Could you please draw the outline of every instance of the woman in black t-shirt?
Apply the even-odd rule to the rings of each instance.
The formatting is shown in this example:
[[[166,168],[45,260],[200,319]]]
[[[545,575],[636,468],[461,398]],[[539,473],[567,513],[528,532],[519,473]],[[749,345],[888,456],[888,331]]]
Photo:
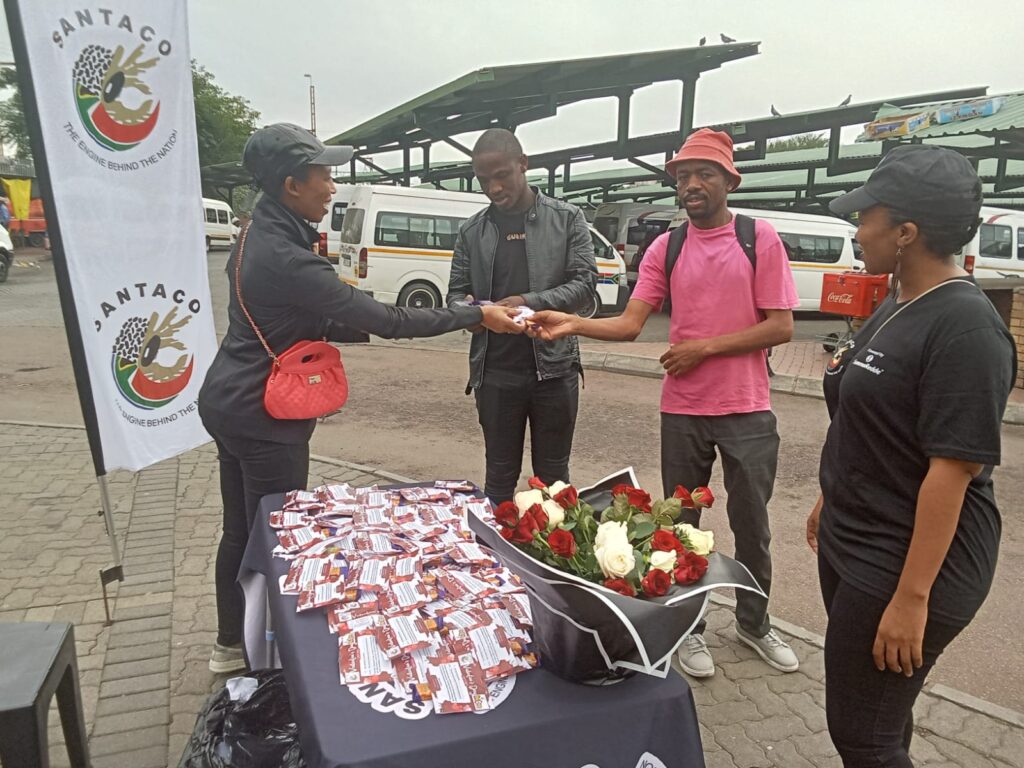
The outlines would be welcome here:
[[[990,591],[1002,527],[991,481],[992,467],[1000,462],[1000,423],[1017,370],[1013,340],[991,303],[951,257],[977,232],[982,186],[970,163],[955,151],[914,144],[888,152],[864,186],[835,200],[830,207],[836,214],[860,213],[857,235],[867,272],[899,277],[899,292],[885,301],[851,341],[837,351],[825,370],[824,390],[831,421],[820,464],[821,497],[807,520],[807,540],[818,555],[820,582],[828,617],[825,646],[826,708],[829,732],[846,768],[908,768],[913,705],[936,658],[972,618]]]

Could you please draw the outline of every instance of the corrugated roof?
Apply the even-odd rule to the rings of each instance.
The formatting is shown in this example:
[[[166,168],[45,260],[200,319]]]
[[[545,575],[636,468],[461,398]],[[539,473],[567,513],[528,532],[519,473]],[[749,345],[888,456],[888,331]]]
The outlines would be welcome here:
[[[723,63],[757,54],[759,42],[748,42],[513,65],[487,67],[474,71],[419,96],[327,140],[327,144],[347,144],[375,150],[403,141],[407,143],[426,139],[432,136],[449,136],[484,128],[504,115],[517,124],[546,117],[559,107],[582,100],[616,95],[626,89],[637,89],[657,82],[680,79],[720,67]]]

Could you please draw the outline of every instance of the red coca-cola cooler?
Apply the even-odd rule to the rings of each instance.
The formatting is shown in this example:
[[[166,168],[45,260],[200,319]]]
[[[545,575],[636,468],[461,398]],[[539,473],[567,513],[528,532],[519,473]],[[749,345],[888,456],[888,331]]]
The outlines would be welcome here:
[[[885,298],[889,289],[889,275],[873,275],[861,272],[845,272],[841,273],[824,273],[820,305],[820,312],[855,318],[868,318]]]

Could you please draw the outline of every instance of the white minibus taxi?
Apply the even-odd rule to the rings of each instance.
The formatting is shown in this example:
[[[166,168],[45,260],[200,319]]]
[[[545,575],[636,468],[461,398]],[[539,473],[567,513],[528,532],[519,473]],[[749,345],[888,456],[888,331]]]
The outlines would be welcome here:
[[[337,184],[328,215],[323,218],[317,227],[320,237],[318,248],[318,253],[333,264],[338,264],[340,256],[341,232],[345,212],[357,186],[352,184]]]
[[[678,209],[678,205],[644,204],[631,202],[601,203],[595,211],[593,225],[613,246],[623,258],[631,277],[631,284],[635,282],[635,273],[639,263],[634,264],[638,250],[667,229],[669,223]],[[668,218],[661,216],[651,217],[651,214],[666,214]]]
[[[236,220],[232,210],[227,203],[216,199],[202,198],[205,227],[205,239],[207,251],[214,247],[231,248],[235,241],[237,229],[232,223]]]
[[[339,262],[336,267],[340,279],[384,303],[413,307],[441,307],[447,291],[455,239],[463,222],[489,203],[487,198],[480,194],[380,185],[358,185],[353,188],[340,229]],[[582,312],[609,313],[623,310],[627,298],[624,264],[618,254],[592,229],[598,269],[597,300]]]
[[[837,217],[762,209],[729,208],[731,212],[769,221],[777,231],[787,252],[800,303],[795,311],[819,311],[823,276],[827,272],[838,272],[861,269],[862,265],[859,260],[860,248],[854,238],[856,228],[848,222]],[[671,230],[687,219],[685,208],[681,209],[670,225]]]
[[[957,257],[962,266],[979,278],[1024,277],[1024,212],[1015,210],[982,206],[980,214],[982,221],[973,240],[964,247]]]

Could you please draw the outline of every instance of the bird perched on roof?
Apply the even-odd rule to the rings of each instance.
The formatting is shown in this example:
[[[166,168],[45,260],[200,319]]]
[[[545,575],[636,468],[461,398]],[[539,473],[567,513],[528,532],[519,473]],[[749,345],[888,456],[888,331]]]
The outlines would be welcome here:
[[[851,103],[852,95],[853,94],[849,94],[844,100],[840,102],[839,106],[841,107],[849,105]]]
[[[723,33],[720,33],[720,36],[722,43],[729,43],[736,42],[736,40],[728,36]]]
[[[703,46],[706,44],[707,40],[706,36],[702,36],[699,42],[699,46]]]
[[[776,109],[774,105],[772,104],[770,108],[771,116],[776,117],[782,116],[780,112]]]

